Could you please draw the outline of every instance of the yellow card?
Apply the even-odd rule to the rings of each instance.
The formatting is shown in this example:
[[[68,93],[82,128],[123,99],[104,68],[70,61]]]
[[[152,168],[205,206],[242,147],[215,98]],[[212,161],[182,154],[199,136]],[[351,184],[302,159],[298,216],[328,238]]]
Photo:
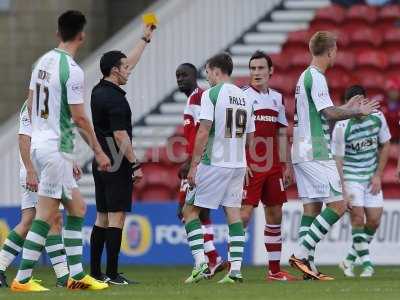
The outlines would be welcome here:
[[[147,13],[142,16],[142,21],[143,19],[144,24],[148,25],[152,25],[155,28],[158,23],[158,21],[156,15],[153,13]]]

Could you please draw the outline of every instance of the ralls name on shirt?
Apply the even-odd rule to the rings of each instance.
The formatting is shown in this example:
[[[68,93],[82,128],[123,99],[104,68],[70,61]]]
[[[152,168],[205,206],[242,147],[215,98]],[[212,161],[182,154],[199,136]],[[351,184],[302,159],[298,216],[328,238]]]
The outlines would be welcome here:
[[[245,98],[240,98],[233,96],[229,96],[230,104],[238,105],[242,106],[246,106]]]
[[[51,74],[43,70],[39,70],[38,73],[38,79],[45,80],[47,82],[51,81],[50,80]]]

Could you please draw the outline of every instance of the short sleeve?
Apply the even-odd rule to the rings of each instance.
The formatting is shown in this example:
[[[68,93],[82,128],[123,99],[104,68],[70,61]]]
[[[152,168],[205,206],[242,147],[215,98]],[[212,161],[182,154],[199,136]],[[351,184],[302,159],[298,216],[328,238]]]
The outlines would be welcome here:
[[[282,98],[281,104],[279,108],[277,121],[282,125],[287,127],[288,126],[288,122],[286,116],[285,106]]]
[[[35,86],[36,82],[35,78],[37,78],[36,73],[37,73],[36,68],[33,68],[32,70],[31,77],[29,85],[29,90],[35,91],[33,90],[35,90]]]
[[[379,113],[378,117],[380,118],[381,122],[381,128],[380,128],[378,136],[380,145],[381,144],[383,144],[387,142],[391,139],[391,135],[390,132],[386,119],[382,113]]]
[[[337,122],[333,130],[332,135],[332,139],[331,146],[332,154],[339,157],[344,157],[345,153],[345,140],[344,140],[346,125],[348,123],[341,122]]]
[[[82,70],[77,66],[75,67],[71,67],[69,77],[66,83],[67,94],[67,98],[68,104],[80,104],[84,103],[84,74]]]
[[[19,129],[18,134],[23,135],[32,136],[32,130],[31,121],[29,115],[28,109],[26,104],[25,103],[20,113],[19,122]]]
[[[312,75],[313,82],[312,83],[311,91],[311,95],[315,105],[318,112],[328,107],[334,106],[329,94],[328,86],[325,78],[322,74],[316,73],[318,74]]]
[[[126,121],[126,112],[123,105],[119,105],[115,104],[114,105],[110,105],[108,112],[109,122],[111,131],[126,130],[126,124],[125,119]]]
[[[209,96],[209,89],[202,94],[201,102],[201,106],[199,119],[201,120],[205,120],[214,121],[214,105],[211,100]]]

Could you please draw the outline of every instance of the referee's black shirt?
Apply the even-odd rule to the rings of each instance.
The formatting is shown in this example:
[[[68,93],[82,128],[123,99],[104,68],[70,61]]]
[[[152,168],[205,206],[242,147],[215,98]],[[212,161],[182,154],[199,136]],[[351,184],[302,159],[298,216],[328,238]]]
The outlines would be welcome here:
[[[111,151],[106,139],[110,140],[111,138],[114,143],[115,149],[119,150],[114,138],[113,132],[119,130],[126,130],[129,137],[132,142],[132,115],[130,107],[125,96],[126,92],[117,85],[109,81],[103,79],[92,89],[91,100],[91,108],[95,134],[103,150],[113,162]],[[123,161],[127,161],[125,157],[124,157]]]

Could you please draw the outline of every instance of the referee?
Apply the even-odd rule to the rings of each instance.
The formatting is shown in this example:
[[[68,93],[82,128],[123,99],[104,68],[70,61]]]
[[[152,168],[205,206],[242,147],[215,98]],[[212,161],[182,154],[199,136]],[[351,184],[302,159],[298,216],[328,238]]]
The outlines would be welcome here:
[[[127,57],[120,51],[110,51],[104,54],[100,61],[100,68],[104,78],[92,89],[91,102],[92,118],[96,135],[103,150],[111,159],[113,168],[108,172],[99,172],[97,163],[93,159],[93,174],[95,185],[95,190],[97,214],[96,221],[91,234],[91,275],[98,280],[118,285],[126,285],[134,282],[118,274],[118,258],[120,251],[122,234],[126,213],[131,211],[133,183],[142,177],[140,166],[136,159],[132,144],[132,116],[129,104],[125,96],[125,91],[119,87],[126,84],[131,71],[137,63],[146,46],[150,42],[153,32],[153,28],[149,25],[144,28],[143,36]],[[101,273],[101,260],[104,244],[106,245],[107,259],[106,274]]]

